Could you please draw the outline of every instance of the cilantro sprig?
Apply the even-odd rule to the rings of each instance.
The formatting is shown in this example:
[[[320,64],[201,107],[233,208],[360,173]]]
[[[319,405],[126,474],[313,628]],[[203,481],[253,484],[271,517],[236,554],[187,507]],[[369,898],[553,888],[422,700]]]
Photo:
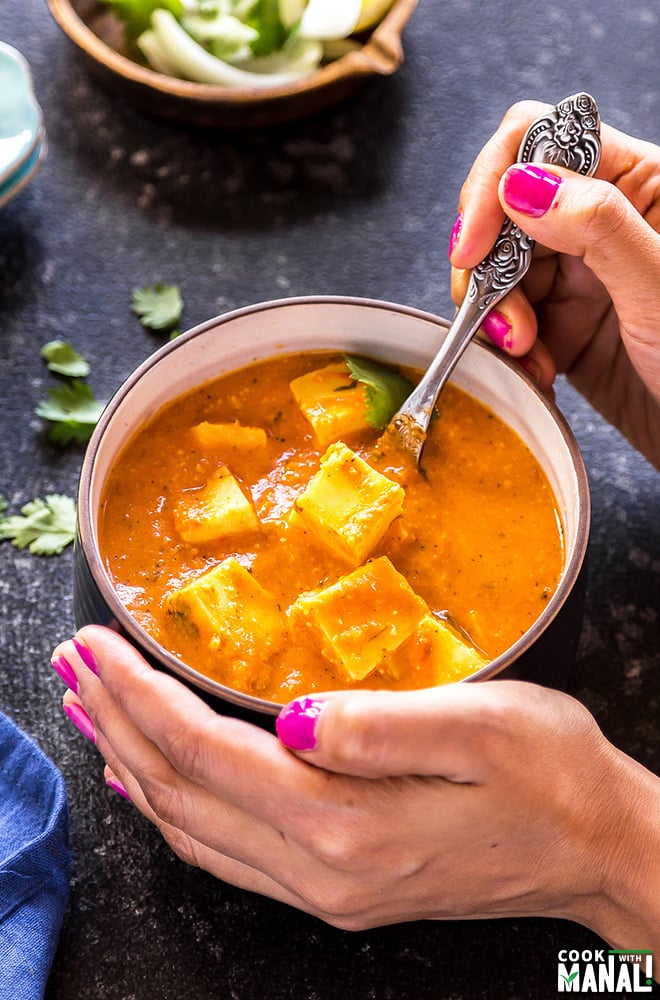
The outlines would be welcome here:
[[[368,359],[351,356],[343,356],[352,379],[366,386],[367,418],[374,427],[380,429],[384,428],[414,388],[413,383],[403,375]]]
[[[152,286],[136,289],[132,292],[131,305],[132,311],[139,317],[142,324],[145,328],[159,332],[169,332],[171,338],[178,334],[177,328],[183,312],[183,300],[178,286],[158,283]]]
[[[37,415],[50,422],[52,426],[49,433],[49,441],[59,445],[66,445],[72,443],[83,444],[88,441],[104,407],[104,403],[97,400],[89,384],[79,379],[75,379],[60,386],[48,388],[47,399],[38,404],[35,411]]]
[[[74,540],[76,527],[76,503],[72,498],[59,494],[49,494],[43,499],[37,498],[25,504],[21,509],[20,514],[5,516],[8,504],[4,498],[0,496],[0,540],[9,540],[19,549],[28,548],[31,553],[46,556],[58,554]]]
[[[104,407],[104,403],[96,399],[92,389],[84,379],[90,372],[90,365],[67,341],[55,340],[46,343],[41,350],[41,355],[50,371],[65,378],[61,385],[47,389],[47,398],[39,403],[35,409],[35,413],[50,423],[49,440],[57,445],[84,444],[88,441]]]

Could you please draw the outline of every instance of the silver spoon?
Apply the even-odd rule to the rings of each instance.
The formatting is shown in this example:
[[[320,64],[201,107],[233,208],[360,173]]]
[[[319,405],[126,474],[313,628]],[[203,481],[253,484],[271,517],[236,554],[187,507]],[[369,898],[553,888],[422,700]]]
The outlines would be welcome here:
[[[419,384],[392,418],[384,432],[388,442],[410,455],[415,464],[419,464],[432,414],[439,394],[468,344],[493,307],[518,284],[530,266],[534,241],[507,217],[489,255],[471,271],[467,292],[442,345]],[[533,122],[525,134],[518,153],[518,161],[554,164],[588,176],[594,173],[600,160],[600,120],[597,104],[589,94],[582,92],[567,98]]]

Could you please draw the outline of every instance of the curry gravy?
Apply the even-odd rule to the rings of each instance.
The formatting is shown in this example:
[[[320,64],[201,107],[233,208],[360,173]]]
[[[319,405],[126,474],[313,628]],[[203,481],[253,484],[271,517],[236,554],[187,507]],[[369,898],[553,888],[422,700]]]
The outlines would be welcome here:
[[[293,379],[342,359],[320,351],[262,361],[214,380],[167,405],[137,432],[109,473],[100,509],[99,538],[101,554],[121,601],[142,627],[173,654],[203,673],[227,685],[281,703],[301,693],[351,686],[409,688],[458,679],[455,668],[444,677],[426,672],[424,657],[409,643],[389,653],[384,667],[351,684],[306,629],[291,630],[275,653],[254,663],[254,670],[238,669],[195,627],[183,627],[180,618],[167,612],[170,596],[231,556],[269,593],[284,616],[301,594],[323,590],[356,569],[307,532],[293,529],[289,513],[319,466],[323,451],[289,388]],[[423,456],[424,476],[404,466],[400,456],[386,453],[378,445],[380,432],[372,428],[343,438],[347,445],[381,474],[405,487],[404,507],[369,555],[369,560],[387,559],[438,621],[448,621],[456,634],[475,649],[481,663],[494,658],[514,643],[538,617],[556,587],[563,565],[563,532],[555,498],[540,465],[514,431],[477,400],[450,383],[442,393]],[[221,462],[228,467],[258,516],[259,528],[200,543],[184,542],[177,525],[176,512],[207,483]],[[204,422],[234,422],[266,430],[265,443],[248,449],[203,447],[191,434],[191,428]]]

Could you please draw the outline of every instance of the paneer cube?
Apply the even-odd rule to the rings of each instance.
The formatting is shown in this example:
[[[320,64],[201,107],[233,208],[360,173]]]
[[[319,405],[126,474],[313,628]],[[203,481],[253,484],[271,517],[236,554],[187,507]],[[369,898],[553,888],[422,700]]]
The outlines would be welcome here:
[[[413,656],[416,664],[426,655],[433,665],[434,684],[442,684],[457,681],[485,666],[488,661],[477,649],[463,639],[446,624],[429,614],[422,619],[415,633],[409,641],[414,650]]]
[[[190,433],[195,443],[206,451],[219,451],[226,455],[233,452],[248,453],[265,446],[267,442],[267,433],[263,428],[243,425],[239,421],[219,423],[204,421],[191,428]]]
[[[166,601],[166,611],[180,628],[194,631],[204,643],[217,653],[221,664],[231,675],[226,681],[242,687],[257,689],[267,683],[270,673],[269,660],[283,645],[286,634],[286,623],[274,596],[262,587],[249,571],[233,557],[229,557],[177,591],[169,595]]]
[[[325,449],[330,444],[348,435],[362,431],[372,426],[367,418],[367,398],[364,384],[355,382],[351,377],[345,362],[336,362],[294,379],[290,384],[291,391],[301,411],[311,426],[320,448]]]
[[[260,523],[250,500],[243,492],[238,482],[225,465],[220,465],[209,478],[204,487],[184,493],[174,509],[174,518],[176,530],[184,541],[194,544],[201,544],[232,535],[259,530]]]
[[[398,679],[405,677],[413,678],[416,672],[423,673],[427,683],[438,685],[459,681],[485,666],[488,661],[477,649],[465,640],[449,626],[429,613],[424,616],[413,633],[402,648],[384,662],[383,667],[385,673]]]
[[[422,598],[415,594],[404,577],[394,567],[386,556],[373,560],[319,592],[301,594],[288,611],[291,629],[307,628],[312,631],[323,655],[335,665],[342,679],[350,683],[361,681],[378,668],[385,655],[399,647],[413,632],[428,609]]]
[[[335,553],[356,566],[367,558],[395,519],[402,513],[405,492],[403,488],[375,470],[341,441],[330,446],[321,460],[320,469],[294,503],[294,510],[317,539]]]

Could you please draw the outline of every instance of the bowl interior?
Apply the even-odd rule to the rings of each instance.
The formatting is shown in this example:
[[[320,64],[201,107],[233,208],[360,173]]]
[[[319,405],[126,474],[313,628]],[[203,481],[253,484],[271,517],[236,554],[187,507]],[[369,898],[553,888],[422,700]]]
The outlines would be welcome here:
[[[122,606],[105,571],[98,550],[97,519],[104,482],[117,454],[137,429],[171,399],[223,373],[266,357],[314,349],[328,349],[368,355],[384,361],[426,368],[446,333],[447,323],[434,316],[401,306],[358,299],[313,298],[283,300],[239,310],[203,324],[157,351],[125,383],[108,406],[97,427],[84,459],[79,494],[80,541],[96,584],[121,627],[169,669],[192,680],[195,685],[231,701],[274,714],[281,706],[231,691],[191,669],[163,649],[140,628]],[[468,348],[454,374],[453,382],[488,405],[519,434],[543,467],[554,492],[563,522],[566,565],[558,587],[538,620],[513,647],[471,678],[476,679],[493,675],[521,655],[556,616],[582,567],[588,538],[589,498],[585,468],[576,443],[562,415],[517,366],[489,347],[474,341]]]

